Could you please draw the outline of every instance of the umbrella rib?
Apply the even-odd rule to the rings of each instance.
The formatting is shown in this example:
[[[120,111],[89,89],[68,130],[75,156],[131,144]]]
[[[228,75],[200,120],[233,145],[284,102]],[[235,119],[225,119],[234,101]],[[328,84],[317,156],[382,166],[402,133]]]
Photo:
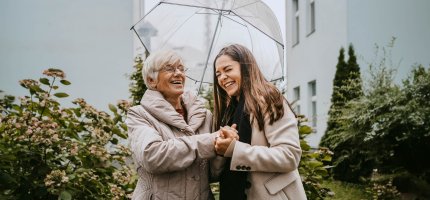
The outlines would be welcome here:
[[[261,2],[260,0],[256,0],[255,2],[252,2],[248,4],[246,4],[236,8],[232,8],[231,10],[234,10],[242,8],[256,3]]]
[[[213,46],[214,43],[217,30],[218,30],[221,19],[222,14],[220,11],[218,18],[215,30],[213,36],[213,38],[211,42],[209,50],[205,64],[204,71],[203,69],[203,74],[200,81],[200,85],[198,91],[197,95],[198,93],[199,95],[201,90],[203,79],[204,78],[208,63],[209,59]]]
[[[254,48],[253,37],[252,39],[251,34],[248,26],[245,26],[248,32],[248,36],[249,35],[252,49],[252,52]]]
[[[279,80],[284,80],[284,77],[283,76],[275,79],[270,80],[270,82],[275,82]]]
[[[147,13],[137,22],[129,29],[131,30],[135,28],[133,27],[137,25],[135,24],[137,24],[141,21],[149,14],[157,7],[163,3],[161,2],[160,2],[157,4]]]
[[[137,32],[134,27],[134,25],[131,30],[133,30],[142,44],[146,50],[147,51],[149,52],[149,50],[146,46]]]
[[[186,76],[187,78],[195,82],[195,83],[200,82],[200,81],[190,77],[191,76]],[[213,83],[203,81],[202,83],[211,84]]]
[[[241,23],[238,21],[226,16],[227,15],[223,15],[223,17],[224,17],[231,20],[232,21],[237,23],[243,26],[247,27],[246,24]]]
[[[233,11],[232,12],[233,14],[249,24],[262,33],[273,40],[284,48],[284,44],[283,46],[282,42],[277,41],[277,40],[263,31],[251,23],[249,22],[245,19],[238,15]]]
[[[207,9],[220,11],[231,12],[231,10],[222,9],[214,8],[203,6],[192,5],[184,4],[175,3],[165,2],[161,2],[161,3],[173,5],[182,6],[188,7],[201,8]]]

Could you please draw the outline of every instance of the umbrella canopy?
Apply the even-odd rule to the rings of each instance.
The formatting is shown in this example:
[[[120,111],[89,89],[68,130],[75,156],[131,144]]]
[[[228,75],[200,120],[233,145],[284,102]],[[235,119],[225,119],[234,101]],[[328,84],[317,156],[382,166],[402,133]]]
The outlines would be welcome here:
[[[162,0],[131,28],[136,33],[146,50],[150,53],[154,51],[168,48],[177,51],[184,59],[184,63],[189,70],[187,72],[187,77],[193,81],[187,81],[195,84],[201,89],[201,83],[211,83],[213,80],[213,60],[221,48],[227,45],[237,43],[245,46],[251,50],[256,58],[261,70],[268,81],[273,81],[283,78],[283,41],[278,21],[270,8],[263,2],[259,0]]]

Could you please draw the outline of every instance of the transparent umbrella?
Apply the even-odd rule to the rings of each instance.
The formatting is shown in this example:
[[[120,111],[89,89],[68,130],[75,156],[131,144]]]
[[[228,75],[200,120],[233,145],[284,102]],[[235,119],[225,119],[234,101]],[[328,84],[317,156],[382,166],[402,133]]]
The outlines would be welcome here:
[[[214,58],[221,48],[227,45],[236,43],[248,47],[253,53],[264,75],[268,81],[273,81],[282,79],[284,75],[283,66],[283,46],[281,33],[279,24],[271,9],[263,2],[259,0],[162,0],[153,8],[138,22],[131,29],[135,32],[145,48],[150,53],[154,51],[168,48],[176,51],[183,57],[186,67],[190,69],[187,72],[187,77],[192,81],[187,81],[195,84],[200,91],[203,83],[211,83],[213,78],[213,71],[212,67]]]

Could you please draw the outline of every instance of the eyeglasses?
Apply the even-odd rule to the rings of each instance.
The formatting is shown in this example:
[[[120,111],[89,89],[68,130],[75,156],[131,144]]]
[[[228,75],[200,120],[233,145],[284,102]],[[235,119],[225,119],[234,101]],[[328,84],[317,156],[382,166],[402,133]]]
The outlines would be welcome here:
[[[187,68],[186,68],[182,65],[180,65],[176,67],[175,67],[171,65],[165,65],[165,66],[161,68],[161,70],[167,72],[171,73],[175,73],[177,69],[178,71],[179,69],[179,72],[183,73],[187,71],[189,69]]]

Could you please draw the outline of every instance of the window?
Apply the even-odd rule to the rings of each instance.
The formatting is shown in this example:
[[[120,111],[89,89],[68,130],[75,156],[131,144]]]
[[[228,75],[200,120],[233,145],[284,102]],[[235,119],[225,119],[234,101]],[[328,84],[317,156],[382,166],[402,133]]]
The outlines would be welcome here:
[[[308,83],[309,95],[309,105],[310,107],[309,112],[310,122],[312,127],[317,127],[317,95],[316,86],[316,82],[315,80]]]
[[[293,108],[296,114],[300,114],[300,87],[298,86],[293,89],[294,96],[293,107]]]
[[[310,82],[309,83],[310,93],[312,97],[316,96],[316,81],[315,80]]]
[[[308,35],[313,34],[311,33],[315,32],[315,25],[316,27],[315,20],[315,0],[308,0],[309,4],[308,2],[307,17],[307,31]]]
[[[299,7],[298,0],[292,0],[293,8],[293,30],[292,34],[293,38],[293,45],[297,45],[299,42],[299,23]]]
[[[317,127],[317,106],[316,101],[312,101],[311,111],[312,121],[311,120],[312,127]]]

